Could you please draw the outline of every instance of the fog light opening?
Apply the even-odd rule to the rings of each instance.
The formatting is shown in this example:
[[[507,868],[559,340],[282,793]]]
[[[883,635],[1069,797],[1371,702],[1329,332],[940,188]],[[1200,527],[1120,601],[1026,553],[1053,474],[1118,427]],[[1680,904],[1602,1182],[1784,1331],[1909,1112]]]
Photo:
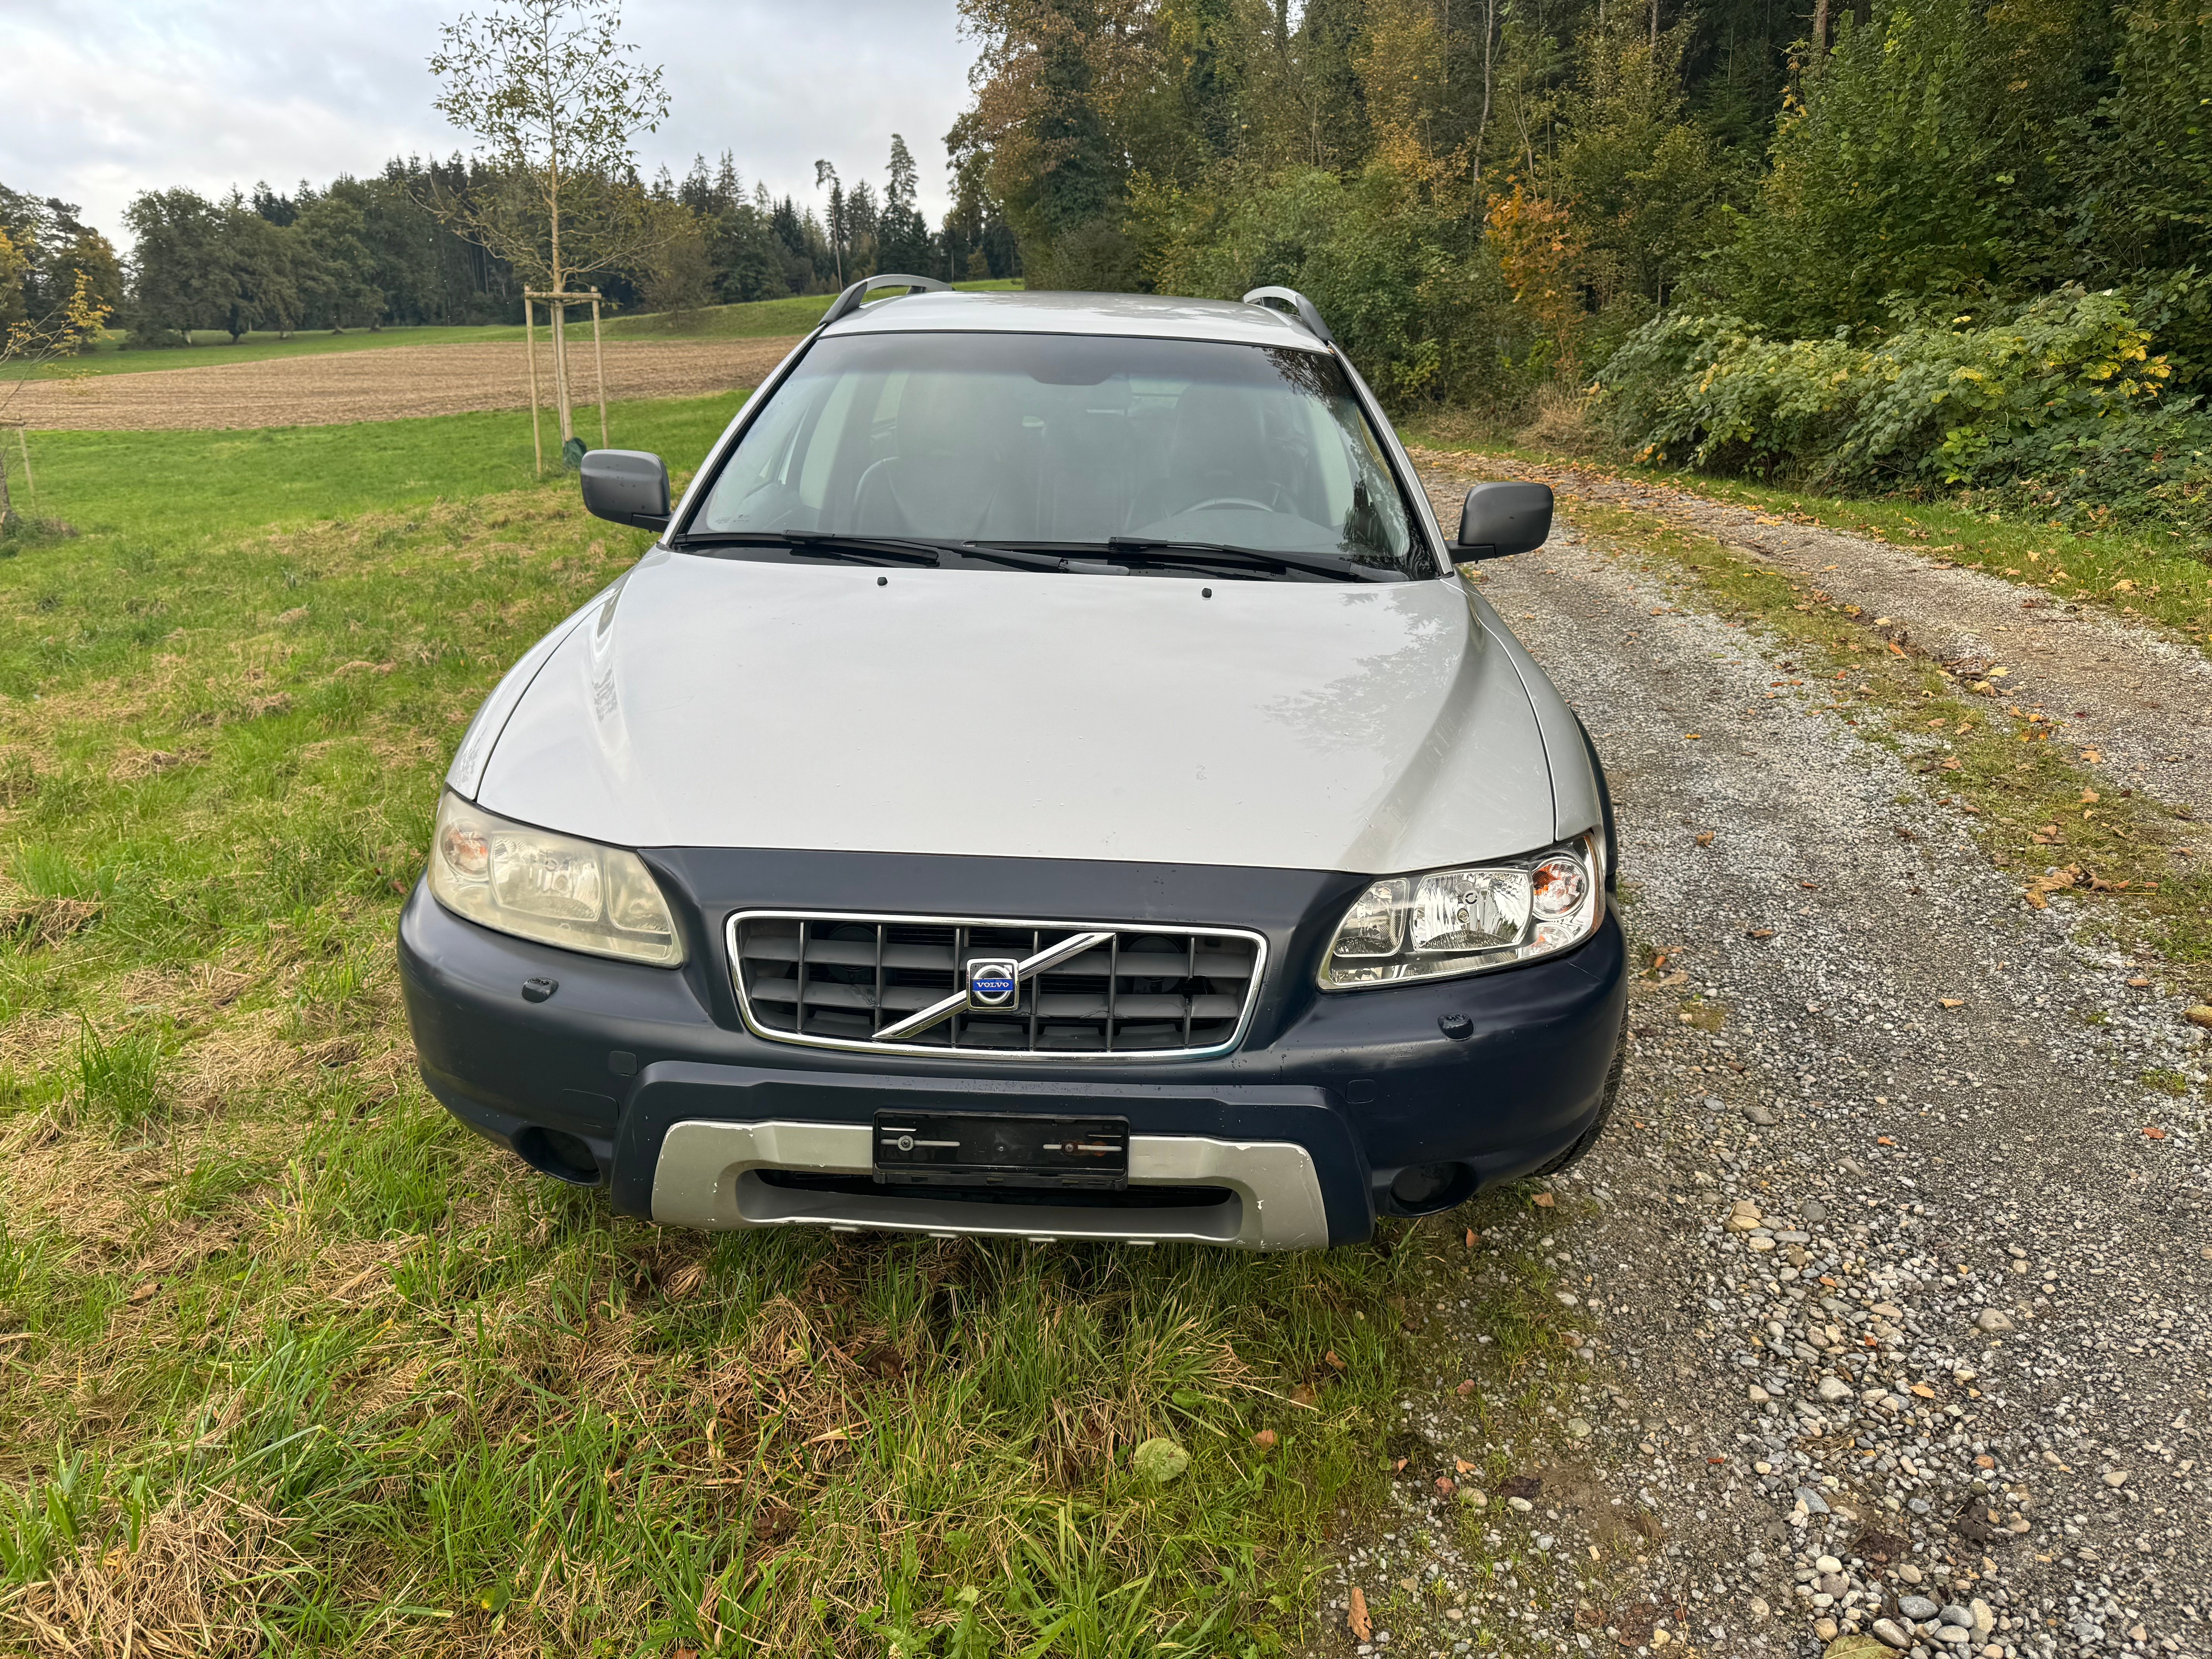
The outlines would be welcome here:
[[[1408,1166],[1399,1171],[1388,1189],[1393,1209],[1401,1215],[1413,1216],[1430,1214],[1455,1206],[1470,1195],[1474,1183],[1471,1172],[1465,1164],[1446,1163]]]
[[[530,1166],[539,1172],[568,1183],[587,1186],[599,1185],[605,1178],[597,1156],[584,1139],[563,1131],[534,1126],[520,1132],[514,1139],[514,1151]]]

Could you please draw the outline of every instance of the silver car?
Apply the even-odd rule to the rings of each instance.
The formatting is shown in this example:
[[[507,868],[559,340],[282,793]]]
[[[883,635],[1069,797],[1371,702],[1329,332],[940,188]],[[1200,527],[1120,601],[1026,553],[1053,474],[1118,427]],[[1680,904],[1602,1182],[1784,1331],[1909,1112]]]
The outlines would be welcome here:
[[[786,1225],[1285,1249],[1337,1244],[1578,1157],[1602,1128],[1618,1085],[1626,991],[1610,806],[1600,762],[1573,713],[1458,566],[1540,544],[1553,507],[1542,485],[1480,485],[1447,538],[1387,419],[1310,301],[1279,289],[1228,302],[1129,295],[957,292],[902,276],[856,283],[744,405],[675,507],[658,457],[602,450],[584,460],[584,503],[599,516],[662,532],[634,568],[528,651],[483,704],[448,772],[427,869],[399,924],[405,999],[426,1084],[458,1117],[554,1178],[607,1186],[617,1212],[702,1229]]]

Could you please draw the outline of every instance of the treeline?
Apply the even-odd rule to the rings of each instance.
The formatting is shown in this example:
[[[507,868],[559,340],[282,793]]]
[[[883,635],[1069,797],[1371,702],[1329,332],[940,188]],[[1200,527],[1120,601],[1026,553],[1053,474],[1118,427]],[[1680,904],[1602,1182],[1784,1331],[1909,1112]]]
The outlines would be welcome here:
[[[194,331],[291,332],[404,325],[520,323],[522,284],[510,265],[456,229],[468,204],[507,188],[510,182],[480,161],[457,156],[447,161],[392,160],[380,174],[280,193],[264,183],[216,200],[185,187],[143,191],[125,211],[132,246],[124,259],[66,204],[0,190],[0,325],[65,296],[81,268],[134,348],[186,344]],[[917,167],[903,140],[895,137],[884,187],[830,179],[826,219],[757,183],[748,191],[729,154],[712,168],[702,156],[680,180],[664,170],[649,185],[635,180],[657,219],[658,233],[631,267],[589,275],[617,310],[668,310],[829,291],[856,276],[894,269],[960,278],[1019,275],[1019,250],[1012,232],[971,176],[942,223],[933,229],[915,206]]]
[[[57,198],[40,198],[0,186],[0,339],[19,325],[36,323],[54,314],[72,295],[79,270],[86,275],[88,296],[94,304],[119,305],[125,289],[123,270],[113,247],[103,235],[77,219],[78,207]]]
[[[1393,403],[1469,402],[1509,416],[1567,398],[1649,454],[1879,487],[1981,488],[2056,518],[2137,517],[2203,533],[2212,527],[2212,427],[2202,408],[2212,368],[2212,8],[2190,0],[962,0],[983,52],[975,102],[951,135],[958,164],[979,169],[1018,237],[1031,284],[1232,295],[1271,282],[1306,290]]]

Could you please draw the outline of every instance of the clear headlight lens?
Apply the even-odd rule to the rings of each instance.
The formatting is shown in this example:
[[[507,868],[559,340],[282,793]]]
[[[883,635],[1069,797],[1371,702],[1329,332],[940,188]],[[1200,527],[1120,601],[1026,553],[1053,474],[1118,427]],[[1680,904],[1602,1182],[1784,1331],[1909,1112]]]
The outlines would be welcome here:
[[[1487,865],[1376,880],[1357,900],[1337,930],[1319,977],[1323,988],[1341,988],[1472,973],[1533,959],[1568,948],[1588,938],[1601,921],[1603,878],[1596,836],[1589,836],[1524,857]]]
[[[679,966],[684,955],[670,910],[650,872],[634,853],[517,824],[483,811],[448,792],[440,804],[428,878],[432,894],[452,911],[489,927],[555,946],[660,966]]]

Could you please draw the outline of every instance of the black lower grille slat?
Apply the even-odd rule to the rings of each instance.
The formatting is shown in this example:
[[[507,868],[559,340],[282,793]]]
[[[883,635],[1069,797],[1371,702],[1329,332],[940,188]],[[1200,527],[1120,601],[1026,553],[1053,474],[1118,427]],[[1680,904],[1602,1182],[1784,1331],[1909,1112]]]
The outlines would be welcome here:
[[[1235,1044],[1256,993],[1265,947],[1258,935],[1224,929],[943,920],[753,912],[732,917],[729,930],[732,970],[748,1025],[761,1036],[781,1041],[938,1054],[1146,1055],[1216,1053]],[[1085,933],[1109,936],[1041,974],[1024,976],[1016,1006],[997,1010],[965,1006],[898,1039],[879,1042],[875,1032],[964,992],[968,962],[987,957],[1020,962]]]

